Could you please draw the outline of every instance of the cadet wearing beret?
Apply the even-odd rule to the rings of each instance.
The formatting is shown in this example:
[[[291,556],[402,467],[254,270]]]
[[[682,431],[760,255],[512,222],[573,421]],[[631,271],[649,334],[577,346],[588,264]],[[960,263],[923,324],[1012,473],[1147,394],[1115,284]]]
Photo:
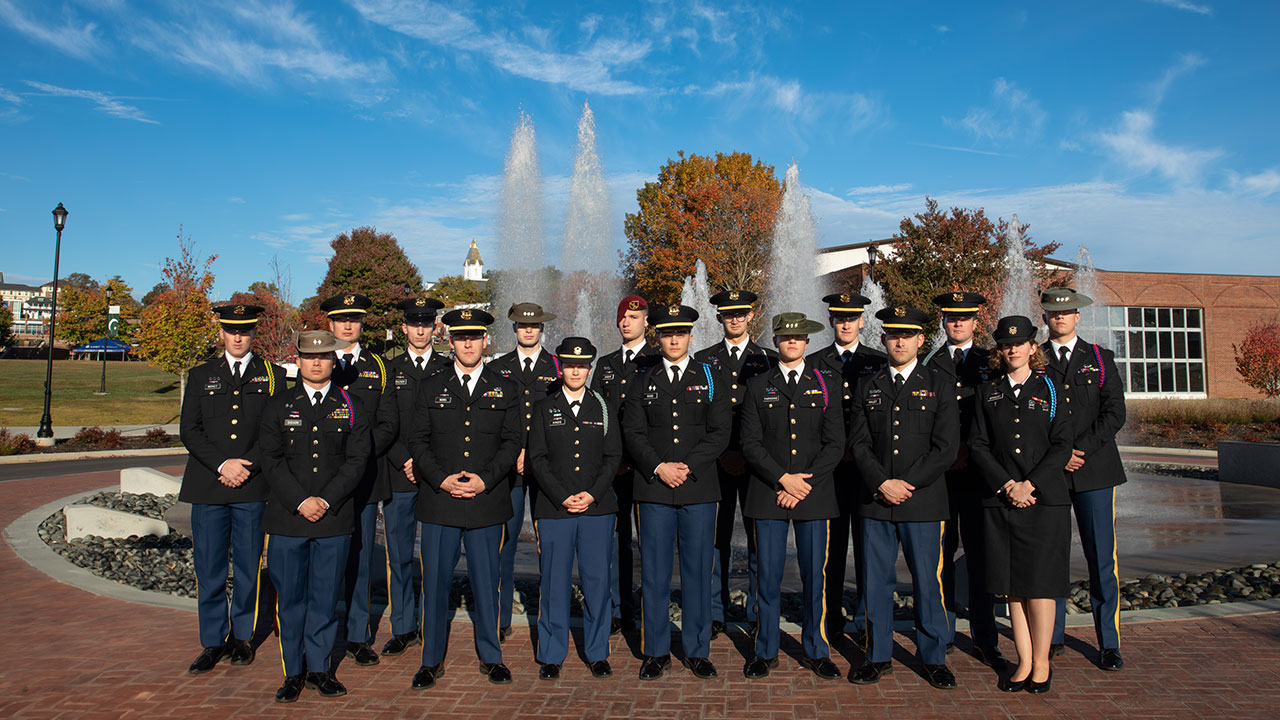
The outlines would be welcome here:
[[[668,611],[673,555],[678,543],[682,597],[682,642],[687,664],[695,676],[706,680],[717,674],[709,658],[711,629],[711,573],[716,507],[720,494],[715,463],[728,444],[733,414],[724,376],[707,364],[693,361],[689,354],[690,333],[698,315],[697,310],[680,304],[659,309],[651,322],[657,331],[663,360],[636,378],[636,386],[629,392],[623,414],[624,440],[637,467],[634,491],[642,568],[642,681],[660,678],[670,663],[670,623]]]
[[[729,603],[729,585],[734,519],[740,504],[745,512],[746,495],[749,476],[740,442],[741,404],[749,378],[768,372],[774,363],[776,353],[755,343],[749,335],[757,294],[744,290],[725,290],[709,297],[710,302],[717,307],[717,318],[724,330],[724,339],[695,353],[693,360],[706,363],[719,370],[729,383],[728,392],[733,409],[733,426],[729,446],[718,462],[717,469],[721,490],[721,501],[718,505],[712,579],[712,639],[725,631],[726,609]],[[756,623],[757,554],[755,544],[756,538],[744,514],[744,525],[748,545],[746,612],[748,623]]]
[[[954,689],[956,680],[945,664],[947,623],[940,582],[944,525],[949,513],[945,472],[955,459],[960,440],[958,411],[952,380],[927,368],[918,359],[928,315],[918,309],[896,306],[879,310],[875,316],[882,321],[882,340],[889,358],[889,367],[859,381],[855,391],[849,444],[859,469],[863,543],[866,556],[866,595],[868,644],[866,662],[849,676],[851,682],[870,685],[892,671],[895,566],[900,543],[912,578],[917,641],[926,680],[936,688]]]
[[[390,490],[390,498],[383,503],[384,539],[388,560],[388,602],[392,636],[382,648],[382,655],[396,657],[421,640],[417,599],[420,589],[414,585],[414,547],[418,531],[415,515],[417,499],[417,479],[408,447],[408,436],[414,413],[414,400],[418,382],[450,366],[451,361],[433,350],[432,343],[437,312],[444,305],[438,299],[411,296],[395,306],[405,314],[401,328],[406,337],[406,351],[384,361],[391,381],[391,400],[397,409],[399,418],[396,436],[379,468]]]
[[[788,524],[794,525],[797,557],[803,588],[802,664],[823,679],[838,679],[841,673],[830,660],[825,618],[827,610],[823,589],[830,520],[838,515],[834,471],[845,451],[845,434],[842,409],[838,396],[838,376],[808,365],[804,358],[810,334],[822,332],[826,327],[801,313],[785,312],[773,317],[773,341],[780,355],[779,364],[771,372],[748,379],[742,407],[742,447],[752,474],[747,493],[745,514],[752,519],[759,559],[759,623],[755,641],[755,656],[743,669],[748,679],[764,678],[778,663],[781,609],[781,585],[785,568]]]
[[[453,576],[464,543],[467,551],[467,572],[474,599],[474,637],[481,670],[492,683],[511,683],[511,674],[503,662],[499,635],[498,590],[500,554],[512,510],[508,474],[521,450],[522,432],[519,386],[484,367],[482,356],[492,316],[479,309],[453,309],[442,317],[450,332],[453,366],[420,382],[408,446],[419,475],[417,517],[421,524],[421,556],[423,580],[423,663],[412,680],[413,689],[429,689],[443,672],[449,632],[449,600]]]
[[[365,472],[371,445],[371,420],[360,398],[331,381],[335,365],[334,351],[344,346],[327,331],[310,331],[297,334],[299,382],[293,389],[276,394],[263,412],[260,443],[270,498],[262,526],[268,534],[268,569],[277,593],[277,622],[285,681],[275,696],[278,702],[295,702],[304,685],[325,697],[345,696],[347,690],[333,675],[329,657],[338,635],[337,605],[357,510],[352,500]]]
[[[381,402],[383,396],[392,392],[385,361],[362,346],[360,340],[365,317],[372,304],[370,299],[358,293],[346,293],[326,299],[319,307],[326,313],[329,330],[343,346],[337,352],[339,363],[333,374],[333,382],[361,399],[366,410],[372,417],[373,444],[362,480],[353,497],[356,515],[343,592],[347,613],[345,653],[360,667],[379,663],[378,654],[372,650],[373,628],[371,622],[371,564],[375,542],[378,502],[391,499],[387,475],[379,470],[398,431],[398,410],[395,401]]]
[[[178,499],[192,505],[193,558],[198,582],[199,638],[204,649],[188,670],[195,675],[211,670],[222,657],[229,654],[233,665],[249,665],[255,657],[251,642],[256,624],[257,588],[263,545],[261,522],[268,488],[260,476],[261,462],[257,433],[262,411],[271,396],[285,387],[285,370],[254,355],[251,350],[259,316],[264,310],[260,306],[236,304],[216,307],[223,353],[189,370],[181,416],[180,435],[189,455]],[[235,563],[236,586],[229,605],[227,601],[228,554]]]
[[[585,387],[597,349],[584,337],[567,337],[556,349],[564,379],[553,387],[552,394],[534,404],[532,425],[528,439],[527,458],[535,485],[532,508],[541,573],[538,625],[537,660],[541,665],[540,679],[556,680],[569,649],[569,611],[573,595],[571,582],[575,555],[583,595],[584,655],[594,678],[612,675],[609,663],[611,551],[617,505],[612,486],[621,456],[621,434],[615,415],[602,395]]]
[[[938,295],[933,300],[942,313],[942,325],[946,339],[925,358],[925,364],[950,378],[954,383],[960,416],[961,442],[958,457],[946,473],[950,510],[944,541],[943,587],[949,628],[948,652],[953,646],[957,603],[955,593],[957,585],[955,557],[962,534],[968,582],[966,603],[968,610],[971,637],[977,657],[997,671],[1004,669],[1005,661],[997,647],[998,637],[994,614],[994,597],[986,591],[982,499],[984,493],[981,478],[970,463],[967,438],[974,414],[975,392],[978,385],[991,379],[990,352],[974,343],[978,312],[987,301],[981,294],[968,292],[951,292]]]
[[[843,634],[846,625],[843,612],[844,591],[849,545],[852,538],[858,597],[853,613],[854,639],[856,644],[865,649],[865,594],[862,577],[864,562],[857,511],[858,501],[858,472],[850,453],[846,452],[835,472],[840,514],[832,523],[829,535],[829,555],[824,586],[828,610],[827,635],[832,638]],[[865,322],[864,311],[871,300],[863,295],[849,292],[826,295],[822,301],[828,305],[828,322],[834,333],[833,344],[808,355],[806,363],[828,370],[839,379],[839,388],[832,391],[840,395],[846,430],[849,426],[853,407],[852,393],[859,379],[879,371],[886,363],[885,353],[860,343],[859,336]]]
[[[1075,436],[1072,456],[1066,465],[1068,486],[1090,578],[1090,599],[1100,653],[1098,664],[1102,670],[1117,671],[1123,667],[1119,633],[1119,582],[1114,521],[1116,487],[1127,481],[1115,438],[1127,420],[1124,392],[1112,351],[1079,338],[1076,334],[1081,309],[1093,303],[1091,298],[1070,288],[1048,288],[1040,298],[1050,339],[1041,345],[1049,361],[1045,371],[1060,386]],[[1054,633],[1054,655],[1061,654],[1065,624],[1065,598],[1059,598]]]
[[[621,340],[621,348],[601,357],[591,377],[591,388],[603,395],[610,404],[621,425],[621,414],[629,388],[634,387],[636,374],[661,361],[661,355],[645,341],[649,310],[648,303],[638,295],[629,295],[621,300],[617,308],[616,322]],[[610,567],[613,620],[610,631],[617,632],[624,628],[633,628],[636,620],[632,513],[633,509],[632,488],[635,481],[634,463],[625,449],[613,486],[618,500],[618,510],[612,562]]]
[[[510,627],[514,597],[514,565],[516,550],[525,515],[527,491],[525,480],[525,472],[527,439],[532,421],[532,405],[548,395],[548,387],[559,379],[560,369],[555,357],[540,345],[546,322],[554,320],[556,316],[535,303],[526,302],[512,305],[508,313],[517,342],[516,349],[493,360],[486,367],[517,385],[522,429],[521,451],[508,478],[511,490],[512,516],[507,522],[507,539],[502,548],[499,586],[500,640],[504,641],[512,632]]]

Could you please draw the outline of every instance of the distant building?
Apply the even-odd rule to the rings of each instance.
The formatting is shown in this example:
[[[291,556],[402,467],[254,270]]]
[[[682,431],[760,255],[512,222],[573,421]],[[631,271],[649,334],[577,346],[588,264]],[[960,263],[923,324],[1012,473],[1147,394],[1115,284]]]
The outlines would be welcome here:
[[[477,247],[475,239],[472,239],[470,248],[464,260],[464,269],[463,276],[465,280],[477,282],[487,282],[483,275],[483,271],[484,265]]]
[[[53,286],[51,282],[38,286],[6,282],[0,271],[0,301],[11,313],[13,317],[12,330],[15,342],[19,344],[30,344],[44,340],[47,335],[46,324],[53,313]]]

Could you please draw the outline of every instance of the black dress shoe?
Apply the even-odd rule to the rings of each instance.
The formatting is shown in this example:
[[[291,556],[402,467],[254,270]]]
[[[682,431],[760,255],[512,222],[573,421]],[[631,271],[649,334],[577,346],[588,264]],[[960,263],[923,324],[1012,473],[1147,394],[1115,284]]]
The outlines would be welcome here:
[[[609,662],[606,660],[600,660],[588,664],[593,677],[600,678],[610,677],[612,674],[612,669]]]
[[[622,632],[623,626],[622,622],[620,618],[615,617],[611,619],[610,632],[610,636],[616,635]]]
[[[954,642],[951,642],[946,644],[945,653],[946,655],[950,655],[954,653],[956,646]]]
[[[505,643],[506,639],[513,635],[513,631],[511,627],[507,626],[499,629],[499,640],[500,644]]]
[[[339,697],[347,694],[347,690],[344,685],[337,680],[331,673],[306,673],[305,684],[307,688],[317,690],[322,697]]]
[[[232,639],[228,644],[230,651],[230,664],[234,666],[246,666],[252,664],[255,658],[255,651],[250,641]]]
[[[666,655],[659,657],[646,657],[643,662],[639,674],[639,680],[655,680],[663,676],[666,670],[670,665],[670,655]]]
[[[828,658],[806,658],[800,660],[801,666],[810,670],[821,679],[833,680],[841,678],[841,673],[836,665]]]
[[[768,677],[772,668],[776,668],[779,664],[777,658],[769,659],[756,657],[744,665],[744,676],[748,679],[762,679]]]
[[[1023,692],[1026,688],[1028,680],[1029,679],[1025,678],[1021,680],[1015,681],[1010,678],[1003,678],[998,681],[997,687],[1001,692],[1012,693]]]
[[[283,684],[278,690],[275,696],[275,701],[279,703],[291,703],[297,701],[304,684],[304,676],[301,674],[286,677]]]
[[[560,665],[547,663],[548,664],[542,664],[539,671],[539,679],[544,680],[557,680],[560,675]]]
[[[882,677],[892,674],[892,662],[872,662],[868,661],[858,668],[852,671],[849,676],[849,681],[855,684],[877,684]]]
[[[727,625],[722,621],[715,620],[711,624],[711,639],[713,640],[727,632]]]
[[[929,684],[935,688],[942,689],[955,689],[957,685],[953,674],[945,665],[935,665],[925,664],[923,667],[925,678]]]
[[[1026,692],[1034,694],[1038,694],[1047,693],[1050,689],[1052,674],[1052,668],[1051,668],[1048,676],[1044,682],[1039,682],[1031,681],[1029,675]]]
[[[421,644],[421,636],[419,632],[415,631],[409,633],[394,635],[384,646],[381,652],[382,656],[397,656],[403,654],[409,647]]]
[[[1118,671],[1123,668],[1124,662],[1118,649],[1104,649],[1101,653],[1100,659],[1098,664],[1101,669],[1109,671]]]
[[[712,662],[707,658],[687,658],[685,664],[691,671],[694,676],[700,679],[710,679],[717,677],[717,672]]]
[[[348,642],[346,648],[346,655],[354,659],[355,664],[359,666],[369,666],[378,664],[380,661],[378,655],[372,649],[368,643],[356,643]]]
[[[424,690],[434,686],[437,678],[441,677],[444,673],[444,668],[443,663],[435,666],[420,666],[413,679],[411,688],[415,690]]]
[[[998,671],[1005,669],[1008,663],[996,646],[974,646],[975,656],[984,664]]]
[[[510,671],[504,664],[498,663],[481,663],[480,668],[481,673],[486,674],[490,683],[495,684],[508,684],[512,682],[512,677]]]
[[[1063,655],[1065,651],[1065,647],[1064,644],[1058,643],[1056,644],[1051,644],[1050,651],[1050,658],[1058,657]]]
[[[193,663],[189,666],[188,673],[195,675],[206,673],[213,669],[216,665],[228,652],[228,648],[224,645],[205,648]]]

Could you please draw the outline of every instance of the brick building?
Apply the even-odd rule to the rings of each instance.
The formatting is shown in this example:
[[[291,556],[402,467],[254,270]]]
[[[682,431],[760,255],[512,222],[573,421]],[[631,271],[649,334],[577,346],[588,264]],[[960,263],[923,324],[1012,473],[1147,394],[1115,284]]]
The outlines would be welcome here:
[[[1257,321],[1280,319],[1280,276],[1264,276],[1126,272],[1098,270],[1095,305],[1082,312],[1081,337],[1113,349],[1128,397],[1258,398],[1258,392],[1242,382],[1236,370],[1232,345],[1241,342],[1248,327]],[[893,240],[880,240],[819,249],[818,273],[830,287],[858,287],[876,259],[893,255]],[[1066,270],[1075,268],[1072,264],[1050,259],[1050,265]]]

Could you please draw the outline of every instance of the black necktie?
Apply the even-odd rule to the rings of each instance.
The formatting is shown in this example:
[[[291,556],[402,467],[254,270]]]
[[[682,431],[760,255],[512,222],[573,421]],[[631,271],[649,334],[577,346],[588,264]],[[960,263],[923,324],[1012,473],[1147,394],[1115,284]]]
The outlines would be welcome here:
[[[461,376],[463,394],[469,398],[470,392],[469,384],[470,378],[470,374],[465,374]]]
[[[319,391],[315,391],[313,394],[313,406],[319,405],[322,400],[322,393]]]
[[[354,355],[351,353],[347,353],[343,355],[343,359],[344,369],[349,368],[352,364],[354,360]]]
[[[1021,383],[1012,386],[1011,390],[1014,397],[1016,398],[1018,397],[1023,386]]]
[[[789,371],[788,378],[788,384],[790,389],[794,390],[797,386],[797,371],[793,369]]]
[[[524,360],[524,373],[527,378],[532,372],[532,359],[527,357]]]
[[[739,358],[739,349],[736,345],[730,348],[731,357],[732,361],[736,364]]]
[[[680,370],[679,366],[672,365],[671,368],[671,374],[672,378],[671,380],[673,387],[678,385],[679,382]]]
[[[576,417],[578,415],[581,404],[579,400],[575,400],[570,402],[570,407]]]
[[[1069,350],[1066,346],[1059,347],[1059,355],[1060,363],[1064,371],[1068,365]]]
[[[841,355],[842,361],[847,363],[848,361],[852,359],[853,355],[852,351],[844,350]]]
[[[895,395],[897,395],[901,390],[904,384],[904,378],[902,374],[896,373],[893,380],[894,384]]]
[[[234,362],[232,370],[233,370],[233,374],[236,380],[239,380],[241,376],[241,361],[238,360]]]
[[[953,356],[954,363],[957,370],[963,364],[964,360],[964,353],[963,349],[959,348],[955,348]]]
[[[415,363],[418,371],[422,371],[424,368],[424,358],[420,356],[415,358]]]
[[[634,357],[634,351],[630,349],[626,350],[624,363],[628,364],[632,362]]]

